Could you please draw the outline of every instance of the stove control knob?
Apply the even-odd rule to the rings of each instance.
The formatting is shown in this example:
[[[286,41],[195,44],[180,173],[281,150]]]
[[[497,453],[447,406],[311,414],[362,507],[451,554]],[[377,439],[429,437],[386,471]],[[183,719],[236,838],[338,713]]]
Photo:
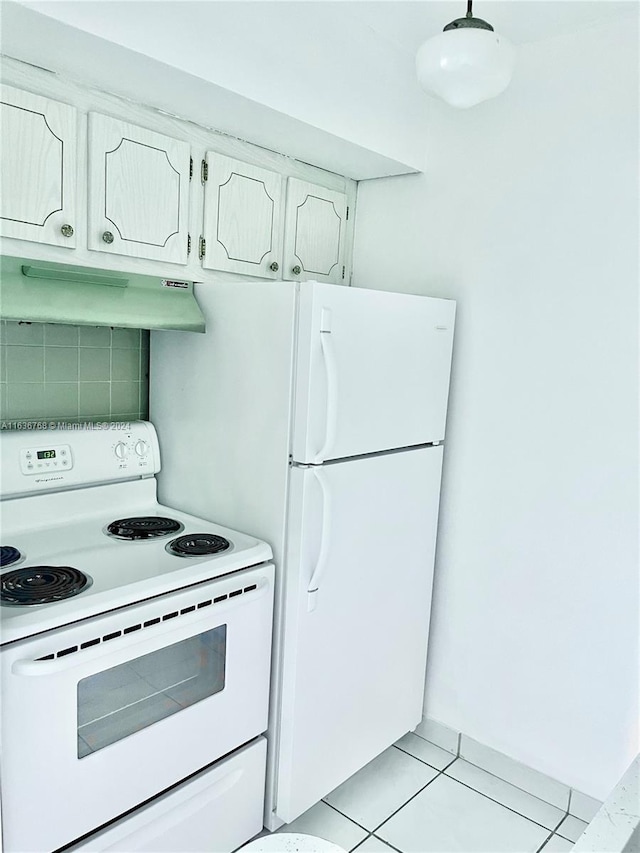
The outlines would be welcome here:
[[[115,446],[114,451],[115,455],[118,459],[123,460],[127,457],[128,453],[128,448],[126,444],[122,442],[118,442]]]
[[[134,449],[136,454],[140,457],[144,457],[148,452],[148,444],[143,440],[138,440],[135,445]]]

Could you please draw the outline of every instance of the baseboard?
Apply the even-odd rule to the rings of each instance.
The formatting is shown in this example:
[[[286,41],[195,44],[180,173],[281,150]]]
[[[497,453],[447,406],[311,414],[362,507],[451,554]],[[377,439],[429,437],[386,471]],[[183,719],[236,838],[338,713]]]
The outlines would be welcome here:
[[[569,813],[588,823],[590,823],[603,804],[598,800],[575,789],[571,789]]]
[[[586,822],[590,822],[601,806],[601,802],[498,751],[479,742],[439,721],[424,716],[414,732],[427,740],[544,801],[553,805]]]
[[[418,725],[414,731],[418,735],[445,750],[457,756],[459,753],[460,733],[437,721],[423,716],[422,720]]]

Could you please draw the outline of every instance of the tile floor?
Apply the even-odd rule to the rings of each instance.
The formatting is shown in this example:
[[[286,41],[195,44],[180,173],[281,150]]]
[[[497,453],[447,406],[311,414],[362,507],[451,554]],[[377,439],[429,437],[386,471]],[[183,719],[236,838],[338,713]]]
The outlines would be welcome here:
[[[365,853],[487,853],[560,853],[570,851],[587,824],[555,807],[411,733],[405,736],[295,821],[278,831],[305,833],[325,838],[350,851]]]

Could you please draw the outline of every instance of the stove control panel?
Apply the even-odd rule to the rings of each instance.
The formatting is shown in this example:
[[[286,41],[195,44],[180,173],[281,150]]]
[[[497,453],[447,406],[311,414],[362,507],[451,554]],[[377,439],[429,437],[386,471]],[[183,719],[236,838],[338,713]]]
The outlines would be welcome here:
[[[73,467],[73,455],[69,444],[43,447],[24,448],[20,450],[20,463],[22,474],[31,475],[66,471]]]
[[[153,424],[142,421],[126,422],[87,422],[59,428],[54,424],[28,430],[0,430],[0,499],[46,491],[55,491],[91,485],[105,485],[121,481],[152,477],[161,469],[159,444]]]

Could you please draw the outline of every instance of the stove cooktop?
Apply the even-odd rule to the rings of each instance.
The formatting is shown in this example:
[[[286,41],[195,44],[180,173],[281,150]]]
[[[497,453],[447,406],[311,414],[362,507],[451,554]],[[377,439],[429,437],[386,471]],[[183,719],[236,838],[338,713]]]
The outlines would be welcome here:
[[[29,597],[28,606],[16,601],[0,600],[0,644],[7,644],[101,614],[269,561],[273,554],[268,544],[247,535],[158,503],[156,475],[160,470],[160,449],[153,424],[141,421],[128,424],[82,424],[66,429],[6,430],[0,433],[0,489],[3,550],[0,554],[0,583],[13,598]],[[48,585],[57,598],[45,601],[40,593]],[[73,579],[57,574],[61,570],[72,573]]]
[[[0,604],[15,606],[30,606],[57,602],[81,593],[93,584],[93,579],[80,570],[69,566],[35,565],[0,573]],[[106,527],[107,535],[120,540],[149,542],[160,538],[164,538],[184,529],[185,525],[177,520],[153,515],[116,520]],[[173,556],[188,558],[213,556],[233,548],[232,544],[227,538],[211,533],[191,533],[173,539],[165,545],[165,550]],[[1,546],[1,553],[7,555],[3,568],[13,565],[23,557],[18,549],[11,546]]]
[[[273,552],[267,544],[248,535],[155,503],[155,482],[142,481],[133,489],[132,484],[96,487],[88,497],[86,490],[38,496],[3,503],[3,538],[25,557],[20,565],[22,587],[37,589],[43,583],[45,569],[68,568],[89,579],[78,591],[48,602],[33,601],[26,607],[5,599],[0,602],[1,643],[6,643],[223,575],[270,560]],[[168,519],[184,534],[176,536],[174,530],[163,535],[131,540],[104,534],[114,521],[125,530],[123,522],[144,517],[146,530],[155,530]],[[16,585],[9,573],[16,570],[16,564],[0,569],[0,581],[7,586]],[[46,524],[29,528],[27,522],[31,520],[47,520]]]

